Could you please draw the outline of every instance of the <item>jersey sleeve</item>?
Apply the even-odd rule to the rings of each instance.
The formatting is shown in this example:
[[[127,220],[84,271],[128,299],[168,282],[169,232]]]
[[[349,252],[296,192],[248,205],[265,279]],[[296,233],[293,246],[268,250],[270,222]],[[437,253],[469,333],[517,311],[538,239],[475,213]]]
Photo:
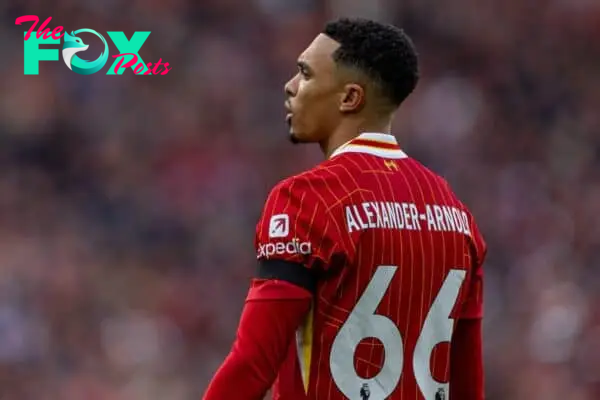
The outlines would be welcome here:
[[[326,269],[332,264],[332,259],[336,253],[343,252],[343,247],[337,227],[326,207],[325,201],[320,194],[318,185],[312,183],[310,178],[294,177],[280,183],[270,193],[264,207],[262,215],[256,227],[255,247],[257,258],[260,262],[271,261],[282,261],[288,264],[299,264],[311,270]]]
[[[484,271],[483,266],[487,252],[487,246],[472,217],[471,216],[472,238],[471,242],[472,246],[472,269],[468,283],[466,298],[461,310],[459,313],[459,318],[466,319],[479,319],[483,318],[484,302],[483,291]]]

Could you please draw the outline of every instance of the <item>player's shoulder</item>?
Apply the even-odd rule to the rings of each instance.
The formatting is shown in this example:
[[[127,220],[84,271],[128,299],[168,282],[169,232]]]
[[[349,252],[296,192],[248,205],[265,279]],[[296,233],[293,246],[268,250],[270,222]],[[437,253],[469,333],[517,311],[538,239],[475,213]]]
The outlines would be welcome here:
[[[470,225],[474,226],[476,233],[480,236],[475,219],[475,216],[469,207],[459,196],[450,182],[446,178],[415,160],[412,160],[412,168],[416,168],[421,169],[423,178],[429,181],[431,185],[437,186],[438,191],[442,193],[443,197],[447,199],[451,204],[462,211],[464,211],[470,221]]]
[[[283,179],[276,184],[271,191],[271,195],[284,195],[291,196],[304,195],[302,196],[321,197],[324,201],[331,195],[346,190],[355,184],[353,177],[353,171],[343,165],[328,160],[310,169]]]
[[[415,175],[417,180],[427,180],[430,184],[435,185],[444,190],[453,192],[452,188],[446,178],[441,175],[420,162],[419,160],[412,158],[408,158],[406,163],[403,165],[405,169],[410,170]]]
[[[428,186],[430,186],[437,192],[441,192],[443,198],[449,199],[449,200],[463,210],[469,212],[467,207],[459,198],[456,192],[450,183],[445,177],[426,166],[417,160],[411,158],[409,163],[407,163],[407,168],[420,172],[415,174],[417,181],[427,181]],[[423,182],[418,183],[422,186]]]
[[[479,257],[485,257],[485,253],[487,252],[487,246],[479,227],[475,215],[467,204],[467,203],[463,201],[456,192],[448,180],[444,177],[423,166],[437,183],[439,185],[440,191],[445,192],[445,197],[449,199],[453,206],[459,209],[465,213],[470,232],[470,237]]]

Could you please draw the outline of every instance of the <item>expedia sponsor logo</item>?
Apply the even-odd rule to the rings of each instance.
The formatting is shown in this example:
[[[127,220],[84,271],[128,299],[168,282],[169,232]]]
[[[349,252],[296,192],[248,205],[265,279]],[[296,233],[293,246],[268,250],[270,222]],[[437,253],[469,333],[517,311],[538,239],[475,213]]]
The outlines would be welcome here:
[[[311,254],[311,242],[300,242],[298,238],[295,238],[291,241],[286,243],[282,242],[260,244],[258,250],[257,258],[269,258],[276,255],[293,255],[297,254],[306,255]]]
[[[278,214],[272,216],[270,220],[269,229],[269,238],[284,238],[288,236],[289,232],[289,216],[286,214]]]

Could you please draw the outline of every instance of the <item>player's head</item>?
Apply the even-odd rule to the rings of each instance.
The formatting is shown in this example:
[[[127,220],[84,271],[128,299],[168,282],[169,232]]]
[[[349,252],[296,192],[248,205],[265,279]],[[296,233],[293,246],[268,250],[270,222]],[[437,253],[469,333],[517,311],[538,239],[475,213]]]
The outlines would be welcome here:
[[[319,142],[324,140],[340,126],[341,121],[350,118],[360,121],[369,118],[390,118],[393,113],[415,88],[419,77],[417,54],[410,38],[400,28],[364,19],[341,19],[328,23],[324,29],[302,53],[298,59],[298,73],[285,86],[287,115],[292,142]]]

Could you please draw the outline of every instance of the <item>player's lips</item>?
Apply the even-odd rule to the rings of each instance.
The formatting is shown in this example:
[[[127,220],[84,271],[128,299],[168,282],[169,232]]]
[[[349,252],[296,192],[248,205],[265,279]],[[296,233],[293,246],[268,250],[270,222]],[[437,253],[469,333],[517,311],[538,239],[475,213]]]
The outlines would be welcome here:
[[[286,101],[284,105],[287,112],[286,117],[286,121],[289,125],[291,122],[291,121],[293,114],[292,112],[290,103]]]

